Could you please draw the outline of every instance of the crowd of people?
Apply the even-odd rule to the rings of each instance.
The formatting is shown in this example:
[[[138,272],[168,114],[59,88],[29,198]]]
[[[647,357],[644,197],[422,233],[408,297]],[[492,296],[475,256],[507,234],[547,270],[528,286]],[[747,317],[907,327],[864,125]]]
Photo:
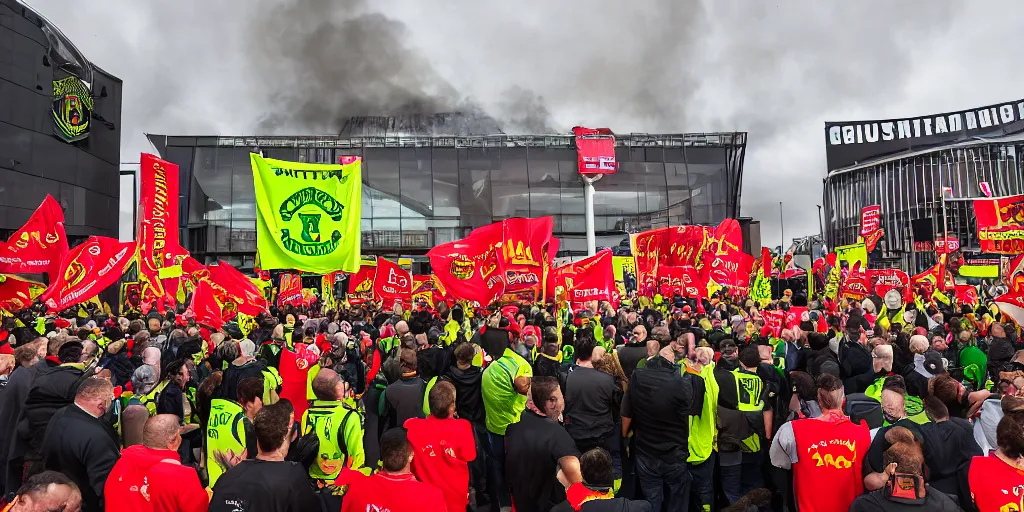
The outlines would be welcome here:
[[[5,495],[3,511],[310,511],[375,512],[491,510],[554,511],[956,511],[1024,511],[1024,341],[1016,327],[983,297],[979,306],[891,304],[888,299],[831,303],[790,294],[764,305],[720,292],[706,300],[625,297],[617,308],[605,302],[563,307],[530,305],[478,308],[449,303],[378,308],[371,304],[273,308],[254,318],[237,317],[218,329],[196,324],[179,311],[111,316],[90,305],[49,317],[39,307],[5,318],[0,338],[0,479]]]

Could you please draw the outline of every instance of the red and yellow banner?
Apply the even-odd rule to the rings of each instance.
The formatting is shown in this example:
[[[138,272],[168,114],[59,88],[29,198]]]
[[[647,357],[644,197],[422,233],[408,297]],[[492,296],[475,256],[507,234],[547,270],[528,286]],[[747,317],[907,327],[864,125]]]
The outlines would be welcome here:
[[[286,273],[280,275],[280,281],[277,301],[279,307],[286,305],[298,306],[303,305],[304,301],[301,276],[297,274]]]
[[[62,259],[69,251],[64,225],[65,220],[62,208],[52,196],[47,195],[41,204],[22,227],[12,235],[6,243],[0,243],[0,273],[47,273],[52,283],[60,273]]]
[[[40,283],[15,277],[10,275],[0,275],[0,309],[8,313],[13,313],[30,307],[35,299],[45,290],[46,286]]]
[[[427,254],[438,283],[449,296],[457,300],[465,300],[480,306],[486,306],[498,300],[504,292],[505,286],[504,270],[502,266],[503,258],[498,248],[503,239],[502,230],[486,226],[472,232],[467,238],[433,247]]]
[[[981,251],[989,253],[1010,254],[1019,254],[1024,253],[1024,195],[996,198],[977,199],[973,200],[977,224]]]
[[[417,303],[423,302],[430,307],[434,307],[445,299],[442,290],[437,286],[433,275],[413,275],[413,281],[412,300]]]
[[[349,303],[355,305],[373,301],[373,283],[377,269],[376,264],[368,265],[364,261],[358,272],[353,274],[349,277],[347,298]]]
[[[612,301],[616,289],[612,259],[612,250],[604,249],[593,256],[555,269],[553,278],[555,285],[555,291],[556,297],[564,292],[566,301],[576,303],[597,300]]]
[[[51,311],[61,311],[95,297],[104,289],[118,281],[134,256],[135,242],[120,242],[113,238],[93,236],[82,244],[70,250],[63,259],[61,265],[63,272],[40,297]]]
[[[145,152],[141,155],[140,182],[139,224],[137,237],[139,277],[144,289],[144,295],[156,298],[164,298],[170,295],[166,293],[160,274],[161,270],[181,263],[175,258],[186,254],[179,244],[178,217],[179,191],[178,166]],[[173,296],[169,296],[168,301],[173,305]]]

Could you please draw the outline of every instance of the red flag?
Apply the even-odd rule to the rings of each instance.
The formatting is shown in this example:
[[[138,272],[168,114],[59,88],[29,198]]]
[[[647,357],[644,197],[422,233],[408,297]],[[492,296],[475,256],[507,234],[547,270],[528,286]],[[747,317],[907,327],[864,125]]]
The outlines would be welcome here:
[[[604,249],[594,256],[554,269],[554,279],[556,288],[561,287],[565,290],[567,300],[571,302],[583,302],[597,300],[611,301],[615,285],[612,261],[612,250]]]
[[[907,273],[899,269],[868,269],[867,274],[871,290],[880,297],[884,297],[887,292],[894,289],[903,294],[910,285],[910,278]]]
[[[986,199],[973,200],[981,251],[985,252],[1005,254],[1017,254],[1024,253],[1024,195]]]
[[[220,260],[219,263],[208,267],[210,273],[209,278],[210,283],[221,302],[233,302],[237,307],[238,311],[250,316],[256,316],[266,311],[268,307],[267,301],[260,289],[246,276],[229,264]]]
[[[186,316],[194,318],[198,324],[206,326],[215,329],[220,329],[224,323],[221,306],[217,301],[214,290],[209,281],[205,280],[201,280],[197,285],[192,297],[191,304],[186,312]]]
[[[916,275],[910,278],[913,290],[923,297],[930,298],[935,290],[944,291],[947,289],[946,283],[943,277],[949,277],[945,271],[946,259],[946,255],[944,254],[938,256],[938,261],[935,265]]]
[[[140,281],[148,285],[153,297],[160,298],[167,294],[159,275],[159,269],[175,265],[175,256],[185,254],[179,245],[178,220],[178,166],[150,154],[143,153],[141,157],[140,176],[140,192],[138,238],[138,268]]]
[[[974,286],[968,285],[955,285],[955,291],[957,302],[961,304],[968,305],[973,307],[977,305],[979,299],[977,290]]]
[[[120,242],[113,238],[93,236],[83,243],[70,250],[63,259],[61,265],[63,271],[43,294],[41,298],[51,311],[60,311],[88,300],[97,295],[104,289],[118,281],[134,255],[135,242]]]
[[[734,219],[725,219],[715,229],[713,234],[709,236],[698,259],[699,263],[697,268],[705,282],[709,279],[719,284],[732,287],[746,287],[749,283],[749,272],[753,264],[753,258],[747,259],[742,251],[742,233],[738,222]],[[743,268],[747,270],[744,276]]]
[[[373,286],[375,300],[382,301],[386,308],[398,302],[408,306],[411,300],[412,284],[411,273],[401,267],[396,263],[384,258],[377,258],[377,271]]]
[[[31,306],[34,298],[46,287],[42,284],[8,275],[9,276],[0,276],[0,309],[9,313],[14,313]]]
[[[488,225],[473,232],[465,239],[436,246],[427,253],[438,282],[450,297],[459,300],[467,300],[481,306],[489,305],[500,297],[504,291],[505,285],[500,254],[496,249],[502,241],[502,230],[496,230]]]
[[[662,254],[667,246],[666,242],[669,238],[669,228],[661,228],[631,235],[632,251],[636,265],[638,294],[652,297],[658,285],[658,268]]]
[[[1024,254],[1016,256],[1011,262],[1005,281],[1008,288],[1006,293],[995,298],[995,302],[1003,314],[1010,317],[1019,325],[1024,325]]]
[[[841,285],[840,292],[840,297],[844,299],[854,299],[859,301],[871,294],[870,283],[867,272],[860,268],[860,263],[857,261],[847,274]]]
[[[65,220],[62,208],[52,196],[47,195],[41,204],[23,226],[11,236],[6,243],[0,243],[0,273],[47,273],[52,283],[61,271],[61,260],[69,251],[64,225]]]
[[[502,241],[501,248],[502,267],[504,271],[505,293],[510,300],[520,300],[532,303],[541,299],[545,268],[544,261],[548,256],[553,226],[553,217],[541,217],[539,218],[512,218],[501,222]],[[484,230],[487,234],[488,225],[476,231]]]
[[[348,286],[348,299],[350,304],[361,304],[373,300],[373,282],[376,275],[377,266],[373,265],[362,265],[357,273],[350,275]]]

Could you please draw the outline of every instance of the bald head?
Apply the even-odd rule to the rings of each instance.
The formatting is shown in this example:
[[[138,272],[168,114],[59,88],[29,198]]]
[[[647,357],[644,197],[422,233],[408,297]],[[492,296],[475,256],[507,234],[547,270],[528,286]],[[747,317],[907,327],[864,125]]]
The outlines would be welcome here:
[[[163,450],[172,449],[176,449],[180,443],[179,430],[179,421],[177,415],[167,414],[159,414],[148,419],[145,424],[143,431],[143,445],[149,448]]]
[[[342,399],[344,394],[343,382],[338,373],[331,369],[325,369],[320,370],[314,378],[311,387],[317,399],[325,401],[333,401]],[[339,396],[339,388],[341,388],[341,392]]]
[[[408,324],[404,320],[396,323],[395,325],[395,329],[398,336],[402,336],[410,331]]]

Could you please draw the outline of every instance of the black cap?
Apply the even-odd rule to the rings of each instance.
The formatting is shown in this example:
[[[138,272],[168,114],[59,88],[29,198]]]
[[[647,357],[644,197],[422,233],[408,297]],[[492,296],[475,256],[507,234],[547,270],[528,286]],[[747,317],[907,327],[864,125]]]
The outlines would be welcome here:
[[[943,364],[943,358],[937,351],[929,350],[924,355],[924,361],[923,365],[924,369],[933,375],[941,374],[947,372]]]

